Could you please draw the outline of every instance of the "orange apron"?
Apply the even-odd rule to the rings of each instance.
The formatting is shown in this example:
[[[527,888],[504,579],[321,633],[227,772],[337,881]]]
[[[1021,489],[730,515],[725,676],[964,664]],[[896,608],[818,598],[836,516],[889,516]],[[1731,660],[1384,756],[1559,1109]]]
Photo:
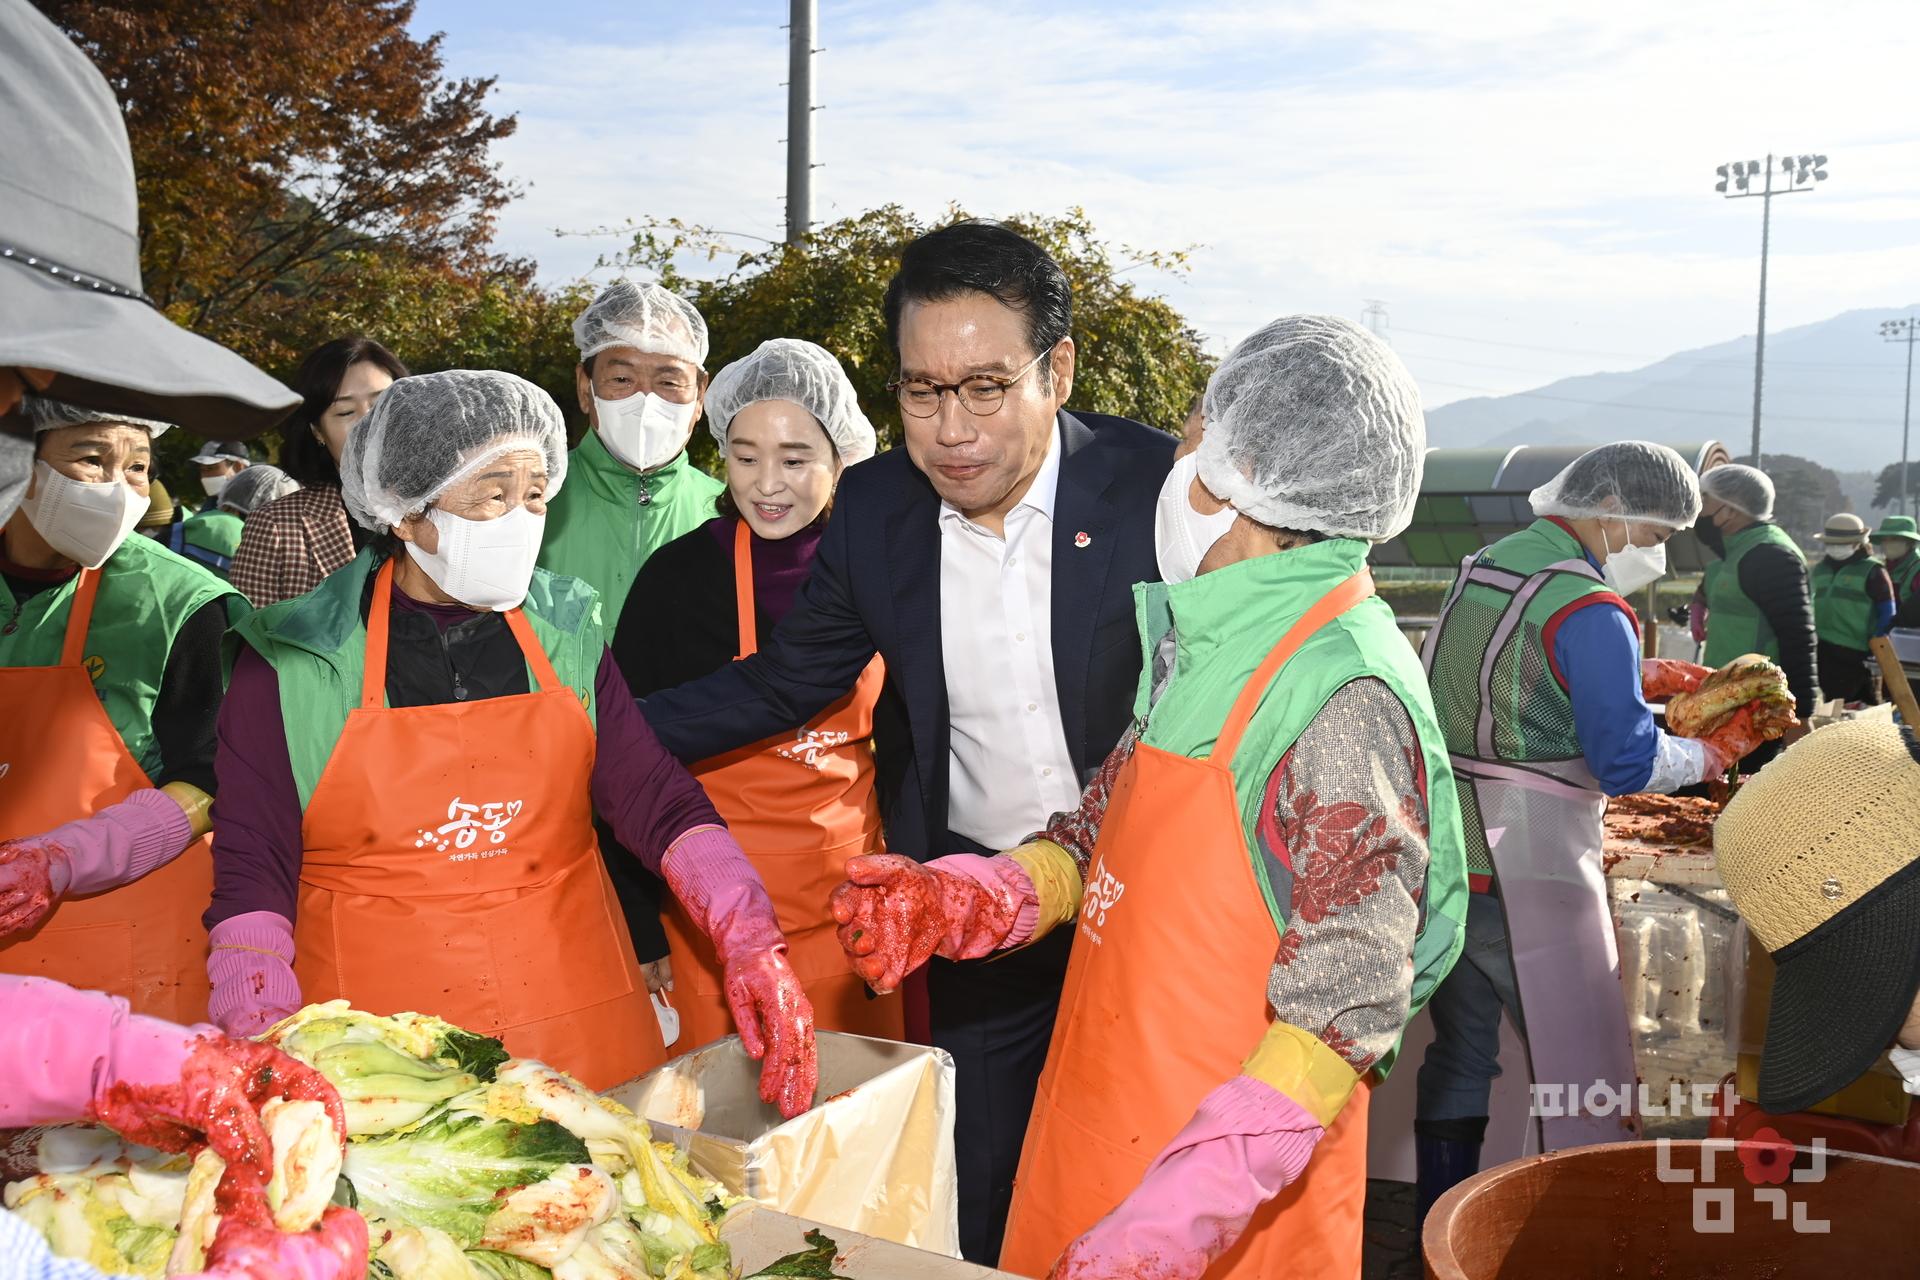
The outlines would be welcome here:
[[[1264,690],[1313,629],[1285,635],[1242,690],[1208,760],[1190,759],[1140,743],[1117,779],[1098,839],[1056,1025],[1023,1148],[999,1266],[1020,1275],[1043,1277],[1061,1252],[1136,1189],[1157,1154],[1183,1129],[1206,1094],[1235,1075],[1272,1022],[1265,992],[1279,940],[1253,871],[1229,765]],[[1293,1277],[1357,1279],[1361,1272],[1368,1090],[1360,1086],[1315,1149],[1303,1175],[1254,1214],[1239,1242],[1206,1272],[1207,1280],[1280,1280]]]
[[[538,1058],[599,1091],[657,1067],[667,1056],[593,830],[589,780],[595,759],[595,733],[577,695],[560,681],[530,623],[517,607],[504,615],[535,677],[537,692],[405,709],[384,706],[393,563],[388,560],[376,577],[369,616],[361,705],[352,711],[304,814],[295,971],[308,1002],[342,998],[373,1013],[417,1010],[499,1038],[515,1056]]]
[[[813,1005],[817,1028],[897,1040],[904,1034],[900,994],[871,999],[862,981],[850,972],[827,903],[832,890],[843,881],[848,857],[884,852],[871,754],[872,712],[884,682],[884,663],[875,657],[850,692],[796,734],[779,735],[697,764],[691,770],[764,880],[789,946],[789,958]],[[664,913],[674,975],[673,1005],[682,1019],[683,1037],[675,1048],[685,1052],[734,1032],[722,985],[722,970],[710,940],[676,901]],[[750,529],[742,518],[736,524],[734,558],[740,658],[757,651]]]
[[[186,1024],[206,1021],[209,984],[206,972],[207,935],[200,918],[212,898],[211,841],[202,837],[178,857],[131,884],[61,902],[35,932],[0,944],[0,971],[46,977],[127,998],[134,1011]],[[82,570],[72,599],[59,666],[0,668],[0,838],[26,837],[93,814],[153,784],[122,740],[95,692],[84,661],[84,644],[100,582],[99,570]]]

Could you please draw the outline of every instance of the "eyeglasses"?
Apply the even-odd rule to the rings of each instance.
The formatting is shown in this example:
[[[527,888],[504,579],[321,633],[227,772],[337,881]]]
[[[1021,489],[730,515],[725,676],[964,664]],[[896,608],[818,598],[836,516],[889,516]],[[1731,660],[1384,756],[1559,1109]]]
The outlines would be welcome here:
[[[1004,401],[1007,391],[1054,351],[1055,343],[1010,377],[983,374],[975,375],[954,384],[943,384],[924,379],[896,380],[885,388],[896,395],[903,413],[916,418],[930,418],[938,414],[944,393],[952,392],[960,405],[974,416],[989,416],[997,412]]]

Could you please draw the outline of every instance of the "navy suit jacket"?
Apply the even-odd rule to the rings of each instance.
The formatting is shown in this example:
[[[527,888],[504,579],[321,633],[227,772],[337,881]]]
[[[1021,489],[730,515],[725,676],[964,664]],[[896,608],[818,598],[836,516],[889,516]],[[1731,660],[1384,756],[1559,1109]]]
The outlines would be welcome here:
[[[921,859],[947,854],[949,710],[942,645],[939,496],[902,447],[847,470],[808,579],[793,607],[755,654],[702,678],[644,699],[645,717],[664,744],[685,762],[702,760],[805,724],[849,689],[877,651],[886,661],[886,687],[875,718],[877,785],[890,850]],[[1159,577],[1154,546],[1154,508],[1176,444],[1172,437],[1124,418],[1063,412],[1057,417],[1062,453],[1053,523],[1052,646],[1056,683],[1067,744],[1083,786],[1115,746],[1130,720],[1141,662],[1130,587]]]

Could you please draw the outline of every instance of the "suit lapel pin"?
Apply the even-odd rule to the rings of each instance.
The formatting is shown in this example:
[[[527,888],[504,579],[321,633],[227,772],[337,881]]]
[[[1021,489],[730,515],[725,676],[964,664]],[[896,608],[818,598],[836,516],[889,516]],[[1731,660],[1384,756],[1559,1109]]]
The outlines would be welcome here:
[[[1089,534],[1084,531],[1075,533],[1073,541],[1075,547],[1083,549],[1089,545],[1092,540]]]

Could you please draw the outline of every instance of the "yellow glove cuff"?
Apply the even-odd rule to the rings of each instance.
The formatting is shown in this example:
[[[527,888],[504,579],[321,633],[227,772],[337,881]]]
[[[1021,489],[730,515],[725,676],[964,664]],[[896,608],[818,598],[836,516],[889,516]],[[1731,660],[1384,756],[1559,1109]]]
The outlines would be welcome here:
[[[1354,1069],[1319,1038],[1295,1026],[1275,1020],[1242,1068],[1242,1073],[1265,1082],[1297,1103],[1325,1128],[1330,1127],[1361,1079]]]
[[[1031,940],[1038,940],[1056,927],[1071,922],[1079,912],[1084,886],[1079,865],[1062,846],[1047,840],[1038,840],[1019,847],[1007,854],[1026,872],[1034,884],[1039,904],[1039,917]]]
[[[189,820],[193,835],[196,839],[207,834],[212,826],[210,811],[214,799],[197,787],[185,782],[175,781],[165,785],[159,790],[179,805]]]

